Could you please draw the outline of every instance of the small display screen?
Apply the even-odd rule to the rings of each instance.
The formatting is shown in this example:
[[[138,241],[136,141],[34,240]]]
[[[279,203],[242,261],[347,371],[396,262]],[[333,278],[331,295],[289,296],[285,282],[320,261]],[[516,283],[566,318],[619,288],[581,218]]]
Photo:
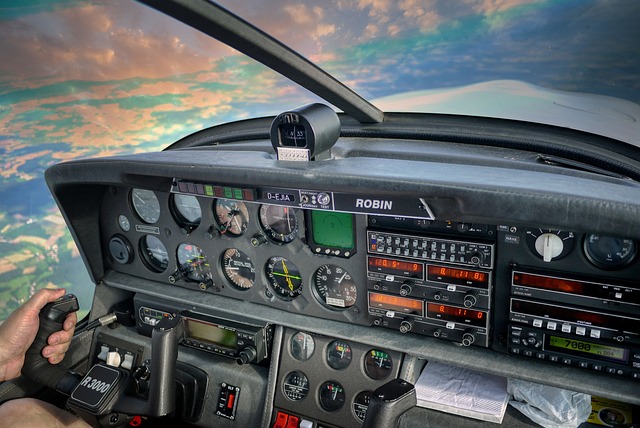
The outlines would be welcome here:
[[[231,349],[238,349],[237,338],[237,331],[224,328],[217,325],[208,323],[191,318],[184,317],[186,334],[187,337],[199,341],[204,341]]]
[[[457,322],[480,327],[486,327],[486,318],[487,314],[485,312],[435,303],[427,303],[427,316],[431,318]]]
[[[368,261],[369,270],[375,272],[384,273],[419,279],[423,279],[424,275],[424,265],[421,263],[404,261],[380,257],[369,256]]]
[[[369,304],[370,308],[381,309],[395,311],[414,315],[423,316],[423,301],[379,293],[369,293]]]
[[[353,225],[353,214],[328,211],[315,210],[311,212],[313,237],[313,241],[318,245],[326,247],[349,250],[355,247]]]
[[[454,268],[437,265],[428,265],[427,270],[427,279],[431,281],[442,282],[453,284],[469,286],[480,288],[488,289],[489,281],[489,277],[488,273],[464,269]]]
[[[519,272],[513,272],[513,284],[523,286],[576,294],[585,294],[585,287],[587,284],[583,282],[565,279],[525,273]]]
[[[572,308],[541,303],[516,299],[511,299],[511,311],[517,313],[540,317],[582,324],[586,326],[594,326],[605,327],[618,330],[622,332],[631,332],[635,334],[640,333],[640,320],[632,318]]]
[[[626,364],[628,360],[629,353],[628,349],[598,344],[569,338],[549,335],[546,339],[546,350],[553,350],[600,360],[618,362]]]

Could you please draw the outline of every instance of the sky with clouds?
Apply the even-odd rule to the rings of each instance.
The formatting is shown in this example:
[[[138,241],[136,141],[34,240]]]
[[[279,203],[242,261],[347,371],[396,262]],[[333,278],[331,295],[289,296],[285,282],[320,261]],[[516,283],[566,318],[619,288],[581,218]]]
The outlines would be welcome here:
[[[0,148],[1,180],[29,180],[43,171],[24,167],[38,160],[44,165],[79,156],[95,156],[159,149],[192,132],[230,120],[272,114],[316,100],[315,96],[227,47],[143,5],[129,0],[5,0],[0,7]],[[499,79],[520,80],[544,87],[612,95],[640,102],[638,52],[640,2],[623,0],[340,0],[305,2],[284,0],[254,1],[222,0],[221,4],[300,52],[369,99],[412,90],[458,86]]]

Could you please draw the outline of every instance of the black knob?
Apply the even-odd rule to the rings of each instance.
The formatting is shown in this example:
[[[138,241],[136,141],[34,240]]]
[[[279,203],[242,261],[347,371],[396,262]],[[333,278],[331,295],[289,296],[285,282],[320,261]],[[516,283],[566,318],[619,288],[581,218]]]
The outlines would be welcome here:
[[[405,281],[400,287],[400,295],[403,296],[409,296],[412,290],[412,283],[408,281]]]
[[[483,253],[476,251],[471,253],[470,258],[471,263],[473,263],[475,265],[479,265],[483,262],[485,257]]]
[[[469,329],[463,334],[462,341],[462,345],[465,346],[469,346],[475,342],[475,333],[473,330]]]
[[[463,303],[465,307],[470,308],[474,306],[477,302],[477,293],[473,291],[471,291],[465,294],[464,298]]]
[[[236,362],[240,365],[242,365],[250,362],[255,360],[257,355],[256,349],[253,347],[249,346],[245,348],[239,353],[239,354],[236,360]]]
[[[442,333],[440,329],[438,328],[434,330],[433,335],[434,337],[438,338],[440,337]]]
[[[267,242],[267,238],[263,235],[259,233],[252,237],[250,241],[253,246],[256,247],[257,247]]]
[[[406,333],[410,331],[413,328],[414,322],[412,319],[406,319],[402,321],[400,325],[399,330],[402,333]]]

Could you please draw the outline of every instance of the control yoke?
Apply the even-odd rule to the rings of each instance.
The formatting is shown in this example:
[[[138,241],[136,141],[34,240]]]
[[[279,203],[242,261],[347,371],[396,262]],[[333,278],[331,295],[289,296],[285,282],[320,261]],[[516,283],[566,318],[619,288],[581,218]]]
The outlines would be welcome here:
[[[113,413],[135,416],[162,417],[175,411],[175,385],[178,345],[184,336],[184,328],[182,318],[165,319],[156,325],[152,333],[152,350],[148,399],[134,395],[129,395],[135,388],[135,381],[128,371],[101,364],[94,365],[84,377],[69,370],[61,364],[52,366],[41,354],[50,334],[61,329],[66,316],[70,313],[78,310],[77,298],[70,294],[48,304],[40,311],[40,326],[34,342],[27,352],[22,373],[30,379],[70,396],[67,405],[82,415],[100,418]]]

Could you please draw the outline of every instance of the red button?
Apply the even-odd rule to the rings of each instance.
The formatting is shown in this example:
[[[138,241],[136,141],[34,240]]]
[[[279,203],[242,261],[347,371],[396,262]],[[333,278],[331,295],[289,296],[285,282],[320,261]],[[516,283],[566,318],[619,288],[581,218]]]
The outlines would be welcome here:
[[[278,411],[276,417],[275,424],[274,422],[273,428],[286,428],[287,426],[287,422],[289,418],[289,415],[285,413]]]

